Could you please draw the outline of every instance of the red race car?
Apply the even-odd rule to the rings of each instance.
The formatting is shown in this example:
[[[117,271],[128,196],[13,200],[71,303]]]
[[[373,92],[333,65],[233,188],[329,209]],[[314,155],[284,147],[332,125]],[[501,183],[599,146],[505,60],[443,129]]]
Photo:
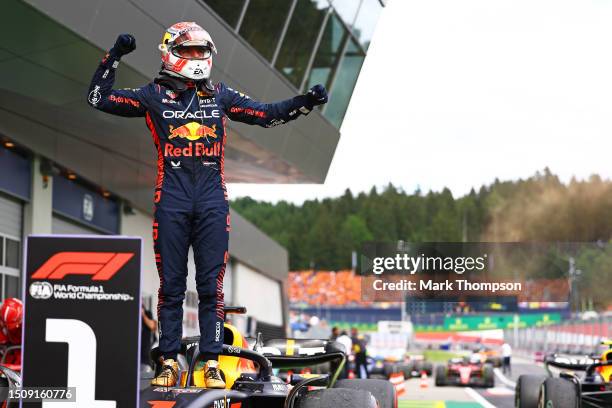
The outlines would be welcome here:
[[[481,356],[477,354],[473,354],[472,356],[463,358],[454,358],[449,360],[446,366],[436,366],[435,381],[436,386],[457,385],[489,387],[494,387],[494,383],[495,385],[493,366],[487,363],[483,363]]]

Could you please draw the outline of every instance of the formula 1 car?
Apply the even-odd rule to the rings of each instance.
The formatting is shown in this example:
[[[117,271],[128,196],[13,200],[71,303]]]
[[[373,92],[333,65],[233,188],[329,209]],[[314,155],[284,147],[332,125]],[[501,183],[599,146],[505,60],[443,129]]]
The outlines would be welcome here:
[[[424,373],[430,376],[433,374],[433,364],[430,362],[425,360],[423,356],[412,355],[403,361],[391,361],[387,359],[368,358],[368,371],[372,378],[382,378],[389,379],[392,374],[401,373],[403,374],[405,379],[420,377]]]
[[[554,354],[547,356],[543,362],[550,376],[528,375],[521,375],[518,380],[515,393],[515,408],[601,408],[612,407],[612,342],[601,343],[610,347],[595,360],[590,356],[579,358]],[[553,377],[550,367],[561,370],[559,377]],[[584,371],[584,375],[578,375],[575,371]]]
[[[421,355],[410,355],[407,365],[408,370],[411,375],[409,376],[405,374],[406,378],[412,377],[416,377],[420,376],[423,372],[429,376],[433,375],[433,364],[429,361],[426,360],[425,356]]]
[[[487,387],[493,387],[495,382],[494,377],[494,373],[492,365],[482,362],[481,356],[477,355],[463,358],[454,358],[448,361],[447,366],[437,366],[435,374],[435,386],[458,385],[463,385]]]
[[[204,389],[203,371],[195,368],[201,366],[202,358],[198,348],[198,338],[187,338],[183,340],[179,360],[182,364],[179,384],[175,387],[152,387],[147,384],[153,374],[141,380],[141,408],[149,408],[157,406],[167,406],[174,401],[173,408],[294,408],[396,408],[397,398],[394,387],[388,381],[376,380],[336,380],[346,363],[346,356],[341,345],[335,342],[324,340],[280,339],[263,342],[259,335],[251,350],[247,341],[234,326],[224,323],[225,342],[219,361],[219,367],[226,383],[226,390]],[[288,384],[273,374],[273,368],[283,370],[296,369],[329,363],[333,368],[329,374],[306,375],[291,374]],[[245,313],[247,309],[238,307],[227,307],[225,313]],[[160,352],[154,348],[151,353],[153,360],[157,362]]]
[[[502,367],[503,360],[501,356],[500,350],[487,347],[480,351],[478,352],[483,355],[485,359],[485,363],[491,364],[495,367]]]

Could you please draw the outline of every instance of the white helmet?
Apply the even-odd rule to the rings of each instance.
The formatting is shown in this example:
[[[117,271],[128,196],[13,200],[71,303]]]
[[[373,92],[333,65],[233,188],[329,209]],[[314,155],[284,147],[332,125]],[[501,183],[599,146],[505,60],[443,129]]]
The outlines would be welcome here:
[[[162,38],[162,42],[158,47],[161,52],[162,66],[161,72],[170,75],[193,80],[204,80],[210,77],[212,65],[212,53],[217,53],[216,48],[208,32],[194,22],[179,22],[167,29]]]

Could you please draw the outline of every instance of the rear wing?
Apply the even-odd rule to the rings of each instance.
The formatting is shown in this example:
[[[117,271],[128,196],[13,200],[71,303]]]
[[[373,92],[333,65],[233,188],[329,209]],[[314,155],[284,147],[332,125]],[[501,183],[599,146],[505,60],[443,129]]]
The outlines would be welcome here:
[[[294,368],[311,366],[334,361],[339,363],[345,359],[344,345],[334,341],[305,339],[273,339],[266,342],[257,350],[270,360],[275,368]]]
[[[589,356],[571,356],[556,354],[552,354],[546,356],[544,360],[544,364],[548,372],[548,367],[552,367],[562,369],[580,371],[585,371],[592,365],[599,361]]]

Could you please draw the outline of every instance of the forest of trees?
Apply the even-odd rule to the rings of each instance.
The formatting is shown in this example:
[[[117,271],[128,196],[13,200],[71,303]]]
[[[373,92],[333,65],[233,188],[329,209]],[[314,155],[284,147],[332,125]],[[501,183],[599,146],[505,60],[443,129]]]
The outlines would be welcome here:
[[[307,201],[300,206],[282,201],[274,204],[241,197],[232,201],[232,208],[290,251],[290,270],[314,268],[321,270],[334,270],[350,268],[352,251],[358,249],[366,241],[447,242],[493,241],[498,242],[523,241],[608,242],[612,236],[612,182],[593,176],[583,181],[571,180],[567,185],[546,169],[525,180],[495,182],[456,199],[449,190],[424,193],[420,191],[409,193],[390,185],[380,191],[373,187],[369,193],[352,194],[348,189],[341,197]]]

